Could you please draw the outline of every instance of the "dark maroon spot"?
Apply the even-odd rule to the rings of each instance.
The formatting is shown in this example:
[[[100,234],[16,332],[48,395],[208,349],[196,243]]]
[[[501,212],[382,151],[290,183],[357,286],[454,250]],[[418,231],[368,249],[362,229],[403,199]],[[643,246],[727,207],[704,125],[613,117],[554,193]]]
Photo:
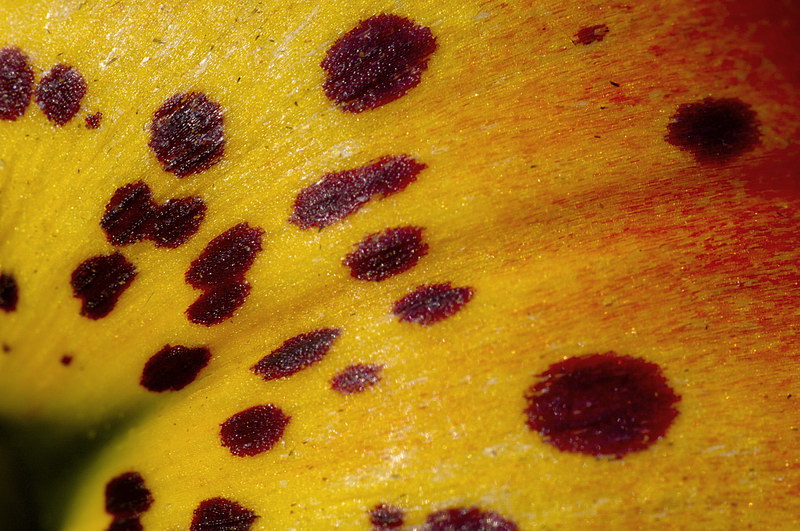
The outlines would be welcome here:
[[[185,311],[189,322],[206,326],[210,326],[218,324],[233,316],[236,311],[243,305],[251,288],[247,282],[232,282],[212,289],[204,293]]]
[[[148,185],[141,181],[120,187],[116,190],[107,204],[100,222],[101,228],[105,231],[108,241],[114,245],[119,246],[127,245],[143,240],[149,236],[153,221],[156,205],[152,198],[152,193]]]
[[[155,242],[157,247],[175,248],[183,244],[198,231],[206,213],[206,205],[200,197],[187,197],[179,199],[170,199],[157,208],[151,230],[151,237]]]
[[[23,115],[30,102],[33,91],[34,73],[28,62],[28,58],[18,47],[7,47],[0,50],[0,120],[15,120]]]
[[[103,116],[102,112],[98,112],[91,114],[87,115],[85,119],[85,124],[86,128],[92,130],[96,129],[100,127]]]
[[[383,366],[373,365],[358,364],[349,366],[342,371],[331,380],[331,388],[336,391],[342,394],[350,394],[362,392],[378,383],[381,378],[380,373]]]
[[[313,227],[324,228],[355,212],[373,197],[380,194],[383,198],[401,191],[407,187],[426,166],[407,155],[383,157],[364,166],[340,172],[326,174],[320,181],[303,189],[296,198],[292,216],[289,221],[305,229]]]
[[[258,517],[254,512],[228,499],[218,497],[205,500],[194,510],[193,517],[190,527],[190,531],[247,531]]]
[[[150,127],[151,137],[148,145],[155,154],[165,171],[173,173],[179,178],[205,171],[218,162],[224,154],[225,139],[222,112],[219,104],[207,98],[204,93],[178,93],[165,101],[155,113]]]
[[[0,275],[0,309],[6,312],[10,312],[15,311],[18,303],[19,296],[17,283],[14,277],[4,273]]]
[[[112,311],[122,293],[127,289],[137,274],[135,268],[121,253],[117,252],[110,255],[103,255],[90,258],[79,265],[72,273],[71,282],[74,296],[82,300],[81,314],[91,319],[98,319],[106,316]]]
[[[429,28],[418,25],[408,19],[396,15],[381,14],[362,21],[354,28],[340,38],[329,48],[321,65],[327,74],[323,87],[326,96],[345,111],[357,113],[378,107],[398,99],[420,83],[422,73],[427,69],[429,56],[437,49],[436,40]]]
[[[12,349],[11,346],[5,343],[3,343],[2,346],[2,351],[5,353],[10,353]]]
[[[373,526],[373,531],[382,531],[400,528],[404,522],[404,511],[397,507],[384,504],[379,504],[369,511],[370,518],[370,522]]]
[[[723,164],[755,148],[760,142],[759,122],[756,114],[749,105],[736,98],[706,98],[701,101],[680,105],[668,125],[668,133],[665,138],[667,142],[681,149],[692,153],[697,161],[704,164]]]
[[[388,229],[381,233],[375,233],[368,236],[357,245],[355,250],[345,257],[343,264],[349,267],[351,276],[360,280],[381,281],[403,272],[411,268],[427,253],[428,246],[422,239],[422,228],[409,226],[404,227]]]
[[[429,514],[423,527],[423,531],[515,531],[519,528],[515,523],[491,511],[483,511],[476,507],[462,508],[458,507],[439,511]]]
[[[418,287],[413,291],[396,302],[393,308],[393,313],[399,317],[401,321],[413,322],[426,326],[434,324],[455,314],[466,304],[470,301],[474,293],[473,289],[469,287],[453,288],[449,282],[440,284],[424,285]]]
[[[194,381],[201,370],[206,367],[211,357],[210,351],[206,348],[190,348],[183,346],[174,346],[166,345],[146,362],[140,381],[141,385],[152,392],[175,391],[182,389]]]
[[[610,31],[607,25],[603,24],[581,28],[575,36],[574,43],[586,45],[603,40],[606,35]]]
[[[271,380],[290,376],[321,360],[327,353],[334,341],[341,333],[341,329],[331,328],[326,328],[298,335],[286,341],[282,345],[265,357],[252,367],[252,371],[260,376],[265,380]]]
[[[60,126],[66,125],[79,111],[81,101],[86,94],[87,86],[83,77],[74,67],[64,64],[60,64],[55,66],[42,77],[36,90],[36,102],[49,120]]]
[[[262,237],[264,230],[251,227],[246,223],[242,223],[235,226],[211,240],[201,253],[199,257],[193,261],[185,276],[186,282],[197,289],[208,289],[235,281],[241,281],[248,270],[252,265],[256,256],[262,249]]]
[[[143,531],[143,527],[138,516],[132,517],[114,517],[111,524],[107,529],[107,531]]]
[[[641,359],[610,353],[570,358],[552,365],[543,373],[539,375],[540,381],[531,387],[526,395],[528,406],[526,410],[528,426],[541,434],[545,441],[563,451],[583,453],[596,456],[607,455],[619,458],[630,452],[644,450],[663,436],[677,415],[674,405],[679,400],[661,373],[659,366]]]
[[[121,518],[136,516],[147,511],[153,502],[153,498],[150,492],[146,487],[142,476],[137,472],[127,472],[112,479],[106,484],[105,493],[105,508],[108,513]]]
[[[251,457],[269,450],[280,440],[291,417],[285,415],[281,409],[271,404],[250,407],[234,415],[221,424],[220,438],[223,446],[228,448],[232,455],[242,457]]]
[[[73,356],[71,355],[63,355],[60,359],[60,363],[65,366],[68,366],[72,364],[73,360]]]

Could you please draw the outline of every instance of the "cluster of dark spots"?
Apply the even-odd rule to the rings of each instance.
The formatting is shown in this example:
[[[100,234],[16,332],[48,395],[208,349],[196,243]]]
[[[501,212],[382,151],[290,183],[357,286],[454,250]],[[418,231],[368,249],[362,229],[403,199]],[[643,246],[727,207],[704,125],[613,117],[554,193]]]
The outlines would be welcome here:
[[[184,243],[197,232],[205,216],[206,210],[205,202],[200,197],[188,197],[177,199],[169,199],[156,209],[150,236],[157,247],[176,248]]]
[[[187,319],[192,323],[207,326],[219,324],[232,317],[236,310],[243,305],[251,288],[248,282],[233,282],[206,291],[193,303],[186,310]]]
[[[233,501],[219,497],[203,500],[194,511],[190,531],[248,531],[258,517],[254,512]]]
[[[344,111],[357,113],[376,108],[398,99],[420,83],[422,73],[427,69],[429,57],[437,50],[436,40],[429,28],[418,25],[406,18],[389,14],[381,14],[362,21],[354,28],[342,36],[329,48],[321,65],[327,75],[323,88],[325,95]]]
[[[91,130],[98,129],[101,124],[103,116],[102,112],[97,112],[90,114],[85,117],[85,124],[86,128]]]
[[[105,486],[105,511],[116,517],[124,518],[137,516],[147,511],[153,503],[153,498],[140,473],[136,472],[127,472],[113,478]]]
[[[385,504],[380,504],[369,510],[369,519],[373,527],[373,531],[383,531],[395,529],[399,529],[403,525],[405,515],[403,510],[398,507]]]
[[[74,359],[72,355],[63,355],[60,359],[60,363],[64,366],[70,366],[72,363]]]
[[[264,232],[261,228],[250,227],[247,223],[242,223],[235,226],[211,240],[201,253],[199,257],[192,262],[185,275],[186,283],[197,289],[209,289],[236,281],[241,281],[254,262],[256,256],[262,249],[262,236]]]
[[[12,312],[16,310],[19,298],[19,292],[17,283],[15,278],[11,274],[2,273],[0,276],[0,310],[7,312]]]
[[[355,250],[346,256],[343,263],[350,268],[351,277],[361,280],[376,281],[382,281],[412,268],[428,252],[428,246],[423,240],[421,227],[406,226],[397,228],[388,229],[380,233],[375,233],[366,237],[356,246]]]
[[[595,456],[612,456],[620,458],[630,452],[644,450],[663,437],[678,413],[674,406],[679,400],[663,376],[658,365],[641,359],[610,353],[570,358],[552,365],[539,376],[539,381],[530,388],[526,395],[528,407],[525,411],[529,428],[540,433],[545,441],[563,451],[583,453]]]
[[[43,76],[36,90],[35,100],[47,118],[58,126],[62,126],[69,122],[79,111],[82,100],[86,93],[87,87],[86,82],[78,70],[71,66],[59,63]]]
[[[129,286],[137,274],[136,268],[118,251],[112,254],[96,256],[88,259],[76,267],[71,276],[71,285],[74,296],[82,301],[81,315],[85,316],[91,319],[98,319],[106,316],[112,311],[121,295]]]
[[[380,373],[383,367],[379,365],[364,364],[350,365],[331,379],[331,389],[345,395],[349,394],[360,393],[377,384],[381,379]]]
[[[680,105],[668,125],[668,132],[665,138],[668,143],[691,153],[700,164],[724,164],[753,149],[760,144],[759,122],[756,114],[749,105],[736,98],[706,98],[699,101]]]
[[[202,369],[206,367],[210,360],[212,353],[205,347],[191,348],[179,345],[175,346],[166,345],[149,359],[146,363],[141,376],[140,383],[143,387],[153,392],[176,391],[182,389],[194,381]]]
[[[286,341],[279,347],[263,358],[252,367],[252,371],[267,381],[290,376],[321,360],[327,353],[335,340],[341,333],[341,329],[331,328],[325,328],[298,335]]]
[[[574,44],[588,45],[592,43],[602,41],[609,32],[610,31],[608,26],[604,24],[600,24],[582,28],[575,34]]]
[[[33,93],[34,73],[28,61],[28,57],[17,47],[7,47],[0,50],[0,120],[15,120],[24,115],[26,109],[30,102]]]
[[[269,450],[282,438],[285,428],[289,422],[291,417],[287,416],[281,409],[272,404],[251,407],[232,416],[221,424],[220,438],[223,446],[227,448],[232,455],[240,457],[251,457]]]
[[[484,511],[476,507],[457,507],[434,512],[429,514],[423,527],[422,531],[517,531],[518,527],[514,522],[492,511]]]
[[[443,283],[439,284],[425,285],[420,286],[396,302],[393,307],[393,313],[399,317],[400,321],[413,322],[425,326],[429,326],[449,317],[460,311],[462,307],[470,301],[474,294],[474,290],[469,287],[452,287],[450,283]]]
[[[358,210],[373,197],[379,195],[383,198],[399,192],[415,181],[418,173],[425,169],[426,165],[407,155],[386,156],[360,167],[340,172],[326,174],[320,181],[303,189],[296,198],[292,216],[289,221],[305,229],[313,227],[324,228],[342,219]]]
[[[222,112],[219,104],[211,100],[204,93],[193,92],[176,94],[165,101],[155,112],[150,128],[151,136],[148,144],[165,171],[173,173],[180,178],[205,171],[217,163],[223,157],[225,146],[225,136]]]

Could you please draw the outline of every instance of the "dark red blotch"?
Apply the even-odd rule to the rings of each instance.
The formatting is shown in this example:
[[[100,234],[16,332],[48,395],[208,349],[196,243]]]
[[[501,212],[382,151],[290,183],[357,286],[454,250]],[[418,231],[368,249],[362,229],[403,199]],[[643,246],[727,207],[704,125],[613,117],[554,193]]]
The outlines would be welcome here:
[[[26,109],[30,102],[33,93],[34,73],[28,61],[28,57],[17,47],[6,47],[0,50],[0,120],[15,120],[24,115]]]
[[[370,522],[373,527],[373,531],[381,531],[397,529],[403,525],[405,516],[404,511],[400,508],[386,504],[379,504],[369,511]]]
[[[270,404],[251,407],[232,416],[221,424],[220,438],[223,446],[227,448],[232,455],[240,457],[251,457],[269,450],[282,438],[285,429],[291,417],[287,416],[279,407]]]
[[[60,359],[60,363],[65,366],[69,366],[72,364],[73,360],[73,356],[71,355],[63,355]]]
[[[199,257],[192,262],[185,275],[186,282],[197,289],[208,289],[227,284],[234,281],[241,281],[253,263],[257,254],[262,250],[262,237],[264,230],[251,227],[246,223],[242,223],[235,226],[211,240],[201,253]]]
[[[610,31],[607,25],[602,24],[581,28],[575,36],[574,43],[586,45],[603,40],[606,35]]]
[[[304,229],[313,227],[324,228],[355,212],[373,197],[379,195],[386,197],[401,191],[416,180],[417,174],[427,166],[406,155],[386,156],[360,167],[340,172],[326,174],[320,181],[303,189],[297,196],[290,221]]]
[[[105,508],[108,513],[121,518],[134,517],[147,511],[153,503],[153,498],[140,473],[136,472],[128,472],[111,479],[105,486]]]
[[[142,181],[125,185],[116,190],[106,206],[100,224],[109,242],[117,246],[122,246],[137,242],[149,237],[156,208],[150,187]]]
[[[36,102],[49,120],[60,126],[66,125],[79,111],[81,102],[86,93],[87,87],[85,80],[77,69],[65,64],[58,64],[43,76],[36,90]]]
[[[473,289],[469,287],[452,287],[450,283],[440,283],[442,284],[424,285],[420,286],[396,302],[393,308],[393,313],[398,316],[401,321],[412,322],[426,326],[434,324],[455,314],[466,304],[470,301],[474,293]]]
[[[103,116],[102,112],[98,112],[91,114],[87,115],[85,119],[85,125],[87,129],[93,130],[99,128],[101,124]]]
[[[0,276],[0,310],[7,312],[12,312],[16,310],[19,298],[19,292],[17,283],[15,278],[11,274],[2,273]]]
[[[514,522],[492,511],[484,511],[476,507],[458,507],[439,511],[429,514],[423,527],[423,531],[517,531],[518,527]]]
[[[658,365],[641,359],[609,353],[572,358],[553,364],[539,376],[539,381],[528,390],[526,397],[528,404],[526,411],[528,427],[541,434],[545,441],[563,451],[620,458],[630,452],[644,450],[663,437],[677,415],[674,405],[680,400],[663,376]]]
[[[233,501],[219,497],[203,500],[194,511],[190,531],[248,531],[258,517],[254,512]]]
[[[419,227],[409,226],[389,229],[379,233],[375,233],[368,236],[357,245],[355,250],[345,257],[343,264],[349,267],[351,276],[360,280],[381,281],[408,270],[414,266],[428,252],[428,246],[423,240],[422,233],[423,229]]]
[[[336,375],[331,381],[331,388],[336,391],[342,394],[351,394],[363,392],[370,387],[376,385],[381,379],[380,373],[382,369],[381,365],[358,364],[349,366]]]
[[[279,347],[263,358],[252,367],[252,371],[266,380],[271,380],[290,376],[321,360],[327,353],[335,340],[341,333],[341,329],[331,328],[326,328],[298,335],[286,341]]]
[[[398,99],[419,84],[423,72],[427,69],[429,56],[437,49],[436,40],[429,28],[418,25],[406,18],[390,14],[381,14],[362,21],[354,28],[342,36],[329,48],[321,65],[327,74],[323,89],[326,96],[346,111],[356,113],[375,108]]]
[[[151,230],[150,237],[155,243],[157,247],[176,248],[184,243],[197,232],[205,216],[206,208],[205,202],[200,197],[188,197],[177,199],[169,199],[156,209]]]
[[[186,310],[187,319],[193,323],[208,326],[219,324],[231,317],[244,303],[251,288],[247,282],[233,282],[206,291],[193,303]]]
[[[205,347],[191,348],[179,345],[175,346],[166,345],[149,359],[145,364],[140,380],[140,384],[147,389],[154,392],[175,391],[182,389],[194,381],[202,369],[206,367],[210,360],[212,353]]]
[[[121,253],[117,252],[112,254],[93,257],[81,263],[72,273],[71,282],[74,296],[82,300],[81,314],[91,319],[98,319],[106,316],[112,311],[121,295],[129,286],[137,274],[136,269]]]

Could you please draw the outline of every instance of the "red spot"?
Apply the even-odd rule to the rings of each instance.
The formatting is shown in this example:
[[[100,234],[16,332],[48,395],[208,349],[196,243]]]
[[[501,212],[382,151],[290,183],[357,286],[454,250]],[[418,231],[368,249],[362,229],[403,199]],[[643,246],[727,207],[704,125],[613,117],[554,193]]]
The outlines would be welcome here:
[[[360,280],[381,281],[408,270],[414,266],[428,252],[428,245],[423,241],[422,234],[423,228],[409,226],[384,230],[384,233],[375,233],[368,236],[357,245],[355,250],[345,257],[344,264],[350,268],[351,276]]]
[[[108,241],[116,246],[128,245],[143,240],[149,236],[153,221],[156,205],[152,198],[152,193],[148,185],[141,181],[120,187],[115,191],[106,207],[100,223],[101,228],[105,231]]]
[[[49,120],[60,126],[66,125],[79,111],[81,102],[86,93],[87,85],[82,75],[74,67],[64,64],[60,64],[55,66],[42,77],[36,90],[36,102]]]
[[[426,531],[517,531],[518,527],[515,523],[491,511],[483,511],[476,507],[463,508],[459,507],[447,509],[429,514],[422,529]]]
[[[12,312],[16,310],[19,298],[18,287],[17,283],[14,277],[3,272],[0,276],[0,310],[7,312]]]
[[[232,282],[209,290],[202,294],[186,311],[187,319],[193,323],[208,326],[219,324],[231,317],[244,303],[251,288],[247,282]]]
[[[221,424],[220,438],[224,447],[228,448],[232,455],[240,457],[251,457],[269,450],[282,438],[285,428],[291,417],[285,415],[281,409],[271,404],[251,407],[234,415]]]
[[[378,383],[381,379],[380,373],[383,366],[359,364],[349,366],[334,377],[331,381],[331,388],[336,391],[342,394],[350,394],[362,392]]]
[[[440,284],[426,285],[420,286],[413,291],[396,302],[393,308],[393,313],[399,317],[400,321],[413,322],[426,326],[434,324],[455,314],[466,304],[470,301],[474,293],[473,289],[469,287],[453,288],[449,282]]]
[[[373,526],[373,531],[382,531],[400,528],[404,522],[404,511],[397,507],[384,504],[379,504],[369,511],[370,518],[370,522]]]
[[[198,258],[193,261],[185,276],[186,282],[197,289],[207,289],[237,281],[242,281],[245,274],[253,264],[256,256],[262,249],[262,237],[264,230],[251,227],[246,223],[240,223],[210,241]]]
[[[137,274],[135,268],[121,253],[117,252],[110,255],[103,255],[90,258],[79,265],[72,273],[71,282],[74,296],[82,300],[81,314],[91,319],[98,319],[106,316],[112,311],[121,295],[129,286]]]
[[[187,197],[179,199],[171,199],[165,202],[156,210],[150,235],[157,247],[176,248],[184,243],[197,232],[205,216],[206,206],[203,200],[198,197]]]
[[[176,94],[165,101],[155,113],[150,127],[151,135],[149,145],[165,171],[173,173],[179,178],[205,171],[217,163],[224,155],[225,139],[222,112],[219,104],[207,98],[205,94],[193,92]]]
[[[12,349],[11,346],[5,343],[3,343],[2,346],[2,351],[5,353],[10,353]]]
[[[298,335],[286,341],[279,347],[263,358],[250,369],[265,380],[272,380],[290,376],[321,360],[327,353],[334,341],[341,333],[341,329],[327,328]]]
[[[374,196],[379,195],[384,198],[403,190],[416,179],[417,174],[428,166],[407,155],[383,157],[364,166],[340,172],[326,174],[320,181],[303,189],[298,195],[295,201],[293,214],[289,221],[305,229],[313,227],[324,228],[357,211]]]
[[[143,527],[138,516],[132,517],[114,517],[111,524],[107,529],[107,531],[143,531]]]
[[[606,35],[610,31],[607,25],[602,24],[581,28],[575,36],[574,44],[580,44],[587,45],[596,42],[602,41]]]
[[[258,516],[252,511],[233,501],[219,497],[202,501],[194,511],[190,531],[248,531]]]
[[[664,378],[658,365],[636,358],[610,353],[570,358],[552,365],[543,373],[539,375],[540,381],[530,388],[526,396],[528,407],[526,411],[528,426],[541,434],[545,441],[562,451],[583,453],[595,456],[605,455],[620,458],[629,452],[645,450],[663,436],[677,415],[674,405],[679,400]]]
[[[140,380],[140,384],[147,389],[154,392],[175,391],[182,389],[194,381],[201,370],[206,367],[211,357],[210,351],[206,347],[190,348],[183,346],[174,346],[166,345],[146,362]]]
[[[114,478],[107,483],[105,489],[105,508],[108,513],[121,518],[137,516],[148,510],[154,501],[151,493],[147,488],[141,475],[137,472],[127,472]]]
[[[63,355],[60,359],[60,363],[65,366],[70,366],[73,361],[73,356],[71,355]]]
[[[381,14],[362,21],[358,25],[340,38],[329,48],[321,65],[328,75],[322,87],[326,96],[340,106],[342,110],[354,113],[376,108],[398,99],[420,83],[422,73],[427,69],[429,56],[437,49],[436,41],[429,28],[417,25],[411,20],[395,15]]]
[[[86,128],[92,130],[96,129],[100,127],[103,116],[102,112],[98,112],[91,114],[87,115],[85,119],[85,124]]]
[[[28,58],[18,47],[7,47],[0,50],[0,120],[15,120],[23,115],[30,102],[33,93],[34,73],[28,62]]]

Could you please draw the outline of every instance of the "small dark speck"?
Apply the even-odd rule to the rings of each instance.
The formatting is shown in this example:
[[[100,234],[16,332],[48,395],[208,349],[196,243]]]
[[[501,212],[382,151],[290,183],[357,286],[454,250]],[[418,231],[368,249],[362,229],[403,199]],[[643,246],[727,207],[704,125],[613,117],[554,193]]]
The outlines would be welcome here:
[[[599,135],[594,135],[594,138],[600,139],[602,137]]]
[[[8,353],[12,350],[10,346],[7,344],[3,343],[2,346],[2,350],[4,353]]]
[[[73,360],[73,356],[69,355],[65,355],[61,357],[60,362],[62,365],[67,366],[71,365],[71,364]]]
[[[298,106],[299,105],[297,101],[295,101],[294,104],[296,106]]]
[[[789,399],[793,398],[792,397],[792,394],[788,394],[786,398]]]
[[[157,38],[153,38],[152,41],[153,42],[159,44],[164,44],[165,41],[162,40]]]
[[[608,108],[606,106],[602,106],[598,108],[601,110],[604,110]]]
[[[610,84],[616,87],[619,87],[620,85],[620,84],[613,81],[610,81]]]
[[[237,83],[240,82],[241,78],[241,76],[237,77]]]

